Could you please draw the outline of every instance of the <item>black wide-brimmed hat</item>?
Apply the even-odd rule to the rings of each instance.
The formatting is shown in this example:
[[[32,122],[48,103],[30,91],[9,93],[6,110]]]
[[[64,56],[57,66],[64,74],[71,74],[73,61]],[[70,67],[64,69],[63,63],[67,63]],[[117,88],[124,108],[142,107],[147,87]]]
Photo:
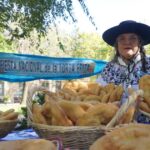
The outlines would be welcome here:
[[[112,46],[114,46],[115,42],[116,42],[116,38],[121,34],[126,33],[134,33],[138,35],[142,38],[143,42],[143,45],[146,45],[150,43],[150,26],[149,26],[145,24],[136,22],[136,21],[129,20],[121,22],[119,25],[118,25],[111,28],[105,31],[102,36],[103,40],[107,43]]]

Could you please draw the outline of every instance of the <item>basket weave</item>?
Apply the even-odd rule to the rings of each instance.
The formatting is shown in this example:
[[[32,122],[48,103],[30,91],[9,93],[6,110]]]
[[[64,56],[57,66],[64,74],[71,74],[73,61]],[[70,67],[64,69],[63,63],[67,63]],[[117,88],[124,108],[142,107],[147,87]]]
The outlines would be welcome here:
[[[10,132],[14,130],[14,129],[17,124],[17,120],[7,120],[3,121],[5,120],[0,120],[0,138],[2,138],[9,134]]]
[[[104,131],[101,127],[88,127],[74,126],[70,127],[56,126],[52,126],[37,124],[32,123],[32,125],[38,135],[43,138],[55,137],[55,138],[59,137],[63,144],[64,149],[65,148],[75,149],[86,150],[89,148],[89,147],[95,140],[104,135],[105,132]]]
[[[47,93],[50,92],[46,89],[42,87],[36,87],[29,91],[28,96],[27,104],[28,116],[28,121],[29,125],[31,125],[37,134],[42,138],[51,138],[49,137],[59,138],[62,140],[64,148],[65,148],[69,147],[70,149],[83,150],[88,150],[91,144],[97,139],[104,135],[105,135],[106,129],[106,127],[102,126],[71,126],[67,127],[63,126],[46,125],[34,123],[32,121],[32,98],[36,91],[42,91]],[[107,127],[109,128],[113,127],[120,118],[125,112],[130,105],[132,103],[127,103],[123,108],[119,109],[119,110],[116,115],[110,122]]]

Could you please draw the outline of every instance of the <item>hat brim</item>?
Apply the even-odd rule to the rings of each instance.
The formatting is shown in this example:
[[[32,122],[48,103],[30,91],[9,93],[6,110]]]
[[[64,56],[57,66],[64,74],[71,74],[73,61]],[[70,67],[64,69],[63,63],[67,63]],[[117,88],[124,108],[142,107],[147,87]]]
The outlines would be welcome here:
[[[121,24],[117,26],[115,26],[105,31],[102,36],[103,40],[107,43],[112,46],[114,46],[115,42],[116,42],[116,38],[121,34],[126,33],[134,33],[138,35],[142,38],[143,42],[143,45],[146,45],[150,43],[150,26],[140,23],[135,22],[131,22],[129,23]]]

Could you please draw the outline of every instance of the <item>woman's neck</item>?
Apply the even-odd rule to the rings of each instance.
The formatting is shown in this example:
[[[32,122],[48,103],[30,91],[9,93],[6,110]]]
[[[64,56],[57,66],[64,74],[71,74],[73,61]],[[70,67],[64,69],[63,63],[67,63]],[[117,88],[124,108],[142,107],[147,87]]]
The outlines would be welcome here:
[[[135,62],[135,63],[139,61],[140,59],[141,61],[141,57],[140,53],[137,53],[137,54],[132,57],[133,58],[127,59],[121,56],[118,57],[118,61],[122,64],[127,65],[131,63],[131,62]]]
[[[127,65],[135,58],[133,57],[129,59],[128,59],[124,57],[120,56],[121,58],[125,63]]]

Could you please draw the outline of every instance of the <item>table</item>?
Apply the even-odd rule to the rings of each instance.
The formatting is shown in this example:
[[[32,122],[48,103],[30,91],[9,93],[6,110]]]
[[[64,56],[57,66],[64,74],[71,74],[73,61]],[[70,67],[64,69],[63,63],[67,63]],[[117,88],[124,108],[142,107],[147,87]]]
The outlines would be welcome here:
[[[38,139],[39,137],[33,129],[27,129],[18,131],[17,130],[15,131],[13,131],[3,138],[0,139],[0,141],[8,141],[17,140],[32,139]],[[62,149],[67,150],[72,150],[69,148],[63,148],[63,145],[61,141],[59,140],[53,140],[53,142],[55,142],[57,146],[57,150],[64,150]]]
[[[0,139],[0,141],[5,141],[16,140],[31,139],[36,139],[40,137],[35,133],[36,132],[32,129],[24,129],[26,130],[14,131],[13,131],[3,138]]]

